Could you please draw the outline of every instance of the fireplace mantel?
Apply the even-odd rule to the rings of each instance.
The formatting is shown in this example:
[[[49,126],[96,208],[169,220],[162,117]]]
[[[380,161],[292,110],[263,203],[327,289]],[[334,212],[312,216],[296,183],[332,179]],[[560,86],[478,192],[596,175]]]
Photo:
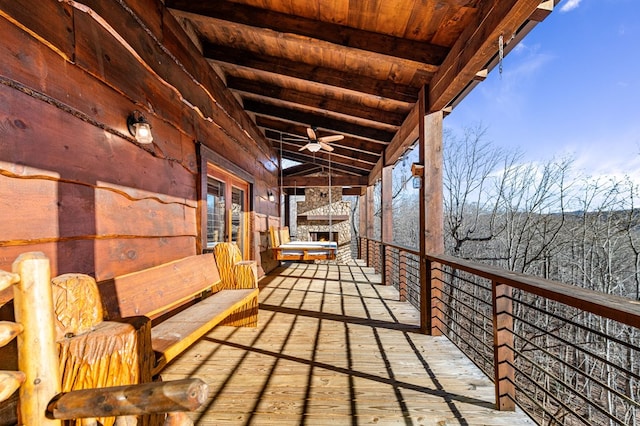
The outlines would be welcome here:
[[[324,221],[328,222],[330,220],[336,222],[349,220],[349,215],[340,214],[330,216],[325,214],[318,215],[318,214],[302,214],[298,215],[298,219],[302,220],[313,221]]]

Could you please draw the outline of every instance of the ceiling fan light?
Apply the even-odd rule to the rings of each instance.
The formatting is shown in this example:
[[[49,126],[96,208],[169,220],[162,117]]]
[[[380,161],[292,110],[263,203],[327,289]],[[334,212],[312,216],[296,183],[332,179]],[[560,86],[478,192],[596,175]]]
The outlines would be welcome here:
[[[322,146],[318,143],[311,143],[309,144],[308,144],[307,148],[309,151],[314,153],[320,151],[321,147]]]

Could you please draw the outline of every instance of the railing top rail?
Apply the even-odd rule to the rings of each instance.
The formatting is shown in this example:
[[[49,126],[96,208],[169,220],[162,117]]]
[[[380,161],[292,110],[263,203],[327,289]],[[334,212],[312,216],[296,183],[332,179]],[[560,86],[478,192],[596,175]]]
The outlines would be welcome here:
[[[607,318],[635,327],[640,329],[640,301],[583,288],[576,286],[510,271],[495,266],[477,263],[448,255],[435,255],[429,254],[425,257],[431,261],[450,266],[482,277],[506,285],[555,301]],[[398,245],[369,239],[374,242],[405,251],[419,256],[419,251]]]
[[[640,301],[587,289],[572,285],[515,272],[508,271],[502,268],[473,262],[447,255],[427,255],[426,258],[431,261],[447,265],[485,278],[503,284],[552,300],[607,318],[635,327],[640,329]]]
[[[419,250],[414,248],[409,247],[391,243],[383,243],[382,241],[369,238],[365,237],[360,237],[360,238],[368,240],[375,243],[382,244],[388,247],[397,249],[414,255],[419,256],[420,254]]]

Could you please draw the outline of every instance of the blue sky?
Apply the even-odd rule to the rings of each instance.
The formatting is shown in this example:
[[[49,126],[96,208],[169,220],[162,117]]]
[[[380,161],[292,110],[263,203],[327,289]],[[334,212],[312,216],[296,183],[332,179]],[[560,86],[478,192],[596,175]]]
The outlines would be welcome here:
[[[497,67],[454,110],[445,120],[444,125],[454,131],[479,124],[488,128],[487,138],[498,146],[515,147],[522,151],[526,161],[543,162],[556,158],[573,157],[575,170],[591,176],[612,175],[619,177],[628,175],[640,184],[640,0],[562,0],[546,20],[538,24],[504,60],[502,76]]]

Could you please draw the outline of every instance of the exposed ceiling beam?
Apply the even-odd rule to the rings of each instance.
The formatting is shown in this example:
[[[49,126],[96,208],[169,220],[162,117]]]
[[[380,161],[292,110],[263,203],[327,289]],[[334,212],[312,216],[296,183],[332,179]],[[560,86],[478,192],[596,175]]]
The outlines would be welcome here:
[[[264,55],[249,51],[207,42],[203,42],[203,53],[205,57],[214,62],[221,62],[260,70],[332,86],[405,102],[415,103],[417,97],[418,89],[407,85],[397,84],[387,80],[380,80],[362,75],[352,74],[339,70],[288,60],[283,58]]]
[[[328,176],[292,176],[283,178],[283,187],[293,188],[294,187],[317,187],[328,186]],[[366,177],[360,176],[332,176],[331,181],[332,186],[344,186],[359,187],[366,186],[368,181]]]
[[[370,170],[377,162],[380,157],[371,155],[367,156],[361,153],[356,153],[352,152],[347,149],[334,146],[333,152],[331,152],[331,160],[334,162],[351,166],[366,170]],[[295,142],[287,141],[282,141],[282,156],[286,158],[287,152],[299,152],[305,155],[307,151],[300,151],[298,150],[308,143],[305,141]],[[280,141],[276,140],[272,140],[273,147],[276,151],[280,149]],[[365,161],[364,157],[370,161]],[[324,153],[324,151],[319,151],[320,153]]]
[[[333,23],[314,20],[227,1],[206,2],[202,1],[198,2],[187,0],[166,0],[165,3],[168,7],[213,18],[249,26],[269,29],[284,34],[294,34],[343,46],[412,61],[423,64],[432,64],[434,68],[442,63],[448,51],[446,47],[431,44],[357,29]]]
[[[285,137],[288,135],[302,137],[306,137],[306,125],[291,123],[273,117],[256,116],[256,122],[257,126],[265,129],[266,138],[274,140],[279,140],[281,132]],[[373,155],[379,158],[381,153],[388,144],[386,143],[353,137],[346,134],[343,140],[331,143],[332,146],[340,146],[356,153],[363,153]],[[320,136],[328,135],[333,133],[317,130]]]
[[[306,163],[308,164],[300,164],[295,166],[289,167],[283,170],[283,176],[288,176],[307,175],[312,173],[316,173],[322,170],[322,166],[314,164]]]
[[[330,162],[323,152],[315,155],[304,154],[300,152],[295,151],[293,152],[283,152],[283,157],[290,160],[305,163],[313,163],[325,167],[327,170],[330,166],[332,170],[339,171],[344,174],[359,176],[363,176],[369,174],[370,167],[365,170],[345,165],[333,160]],[[309,151],[302,151],[305,152]]]
[[[324,96],[307,92],[304,92],[289,88],[286,88],[262,82],[229,76],[227,78],[227,85],[229,89],[245,93],[254,94],[263,97],[273,98],[283,101],[304,105],[309,107],[327,110],[339,114],[351,116],[395,126],[401,126],[407,111],[405,108],[398,108],[394,111],[377,109],[360,104],[344,102]]]
[[[285,116],[287,120],[322,129],[331,129],[333,133],[347,134],[376,141],[385,142],[390,142],[393,138],[394,134],[393,132],[381,130],[350,123],[325,116],[283,107],[257,102],[253,100],[246,100],[244,103],[245,110],[264,116],[277,118]]]

